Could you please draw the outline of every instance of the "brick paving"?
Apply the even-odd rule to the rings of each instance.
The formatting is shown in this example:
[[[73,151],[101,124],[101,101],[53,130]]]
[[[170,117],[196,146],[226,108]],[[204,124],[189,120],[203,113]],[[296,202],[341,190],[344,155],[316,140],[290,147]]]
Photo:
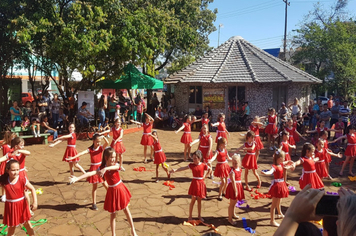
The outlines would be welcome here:
[[[43,188],[43,194],[38,196],[39,209],[35,213],[33,220],[47,219],[48,223],[35,227],[36,235],[69,235],[73,236],[82,235],[110,235],[109,213],[103,210],[103,205],[105,197],[105,189],[101,186],[97,190],[98,211],[91,210],[91,184],[82,181],[72,185],[67,185],[69,175],[68,164],[61,161],[66,145],[62,143],[53,148],[43,145],[34,145],[24,147],[32,153],[26,160],[29,178],[35,188]],[[162,184],[166,179],[165,173],[161,170],[160,175],[162,179],[159,183],[155,183],[155,172],[135,172],[132,168],[144,166],[148,170],[154,170],[155,166],[152,162],[143,165],[143,147],[139,144],[141,137],[141,132],[125,134],[124,143],[128,151],[124,154],[124,166],[127,172],[120,172],[121,177],[133,196],[130,204],[130,208],[138,235],[172,236],[193,235],[202,235],[212,232],[207,226],[188,227],[181,224],[187,219],[190,200],[188,193],[191,177],[191,171],[175,173],[172,178],[175,182],[175,188],[171,190]],[[207,223],[217,226],[221,235],[252,235],[243,229],[241,219],[236,226],[231,226],[227,220],[228,199],[217,201],[218,185],[213,183],[211,179],[206,179],[208,199],[202,201],[202,215]],[[240,218],[245,217],[248,221],[248,226],[256,230],[256,235],[272,236],[276,228],[269,226],[270,217],[269,215],[270,199],[251,200],[250,194],[245,191],[246,199],[250,208],[235,209]],[[187,162],[182,162],[183,156],[183,145],[179,141],[182,134],[176,134],[172,131],[159,130],[158,134],[162,147],[166,154],[170,168],[177,168],[187,165]],[[130,229],[123,212],[118,212],[117,217],[116,234],[120,236],[130,235]],[[269,168],[272,162],[272,151],[263,150],[259,162],[260,170]],[[243,143],[243,138],[237,133],[231,133],[228,148],[230,152]],[[289,174],[289,182],[299,191],[298,179],[301,173],[301,167],[297,167],[295,171]],[[272,177],[261,176],[263,181],[261,192],[267,192]],[[335,180],[352,189],[356,188],[355,182],[351,182],[346,177]],[[77,148],[78,152],[82,151],[92,144],[88,141],[77,141]],[[80,163],[85,169],[89,169],[90,163],[89,154],[82,157]],[[282,211],[285,212],[288,206],[297,192],[282,201]],[[325,180],[326,191],[337,191],[337,187],[330,186],[331,181]],[[331,175],[336,176],[340,167],[331,164]],[[255,187],[257,183],[250,172],[251,187]],[[17,229],[17,235],[26,235],[23,231]],[[198,137],[198,132],[192,132],[192,138]],[[197,216],[196,205],[192,216]],[[80,175],[80,171],[76,171],[75,175]],[[4,204],[0,204],[3,209]]]

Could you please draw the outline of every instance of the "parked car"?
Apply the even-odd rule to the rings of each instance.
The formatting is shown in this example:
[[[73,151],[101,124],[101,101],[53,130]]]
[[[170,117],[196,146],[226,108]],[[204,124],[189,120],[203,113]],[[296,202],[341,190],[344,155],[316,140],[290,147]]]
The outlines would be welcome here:
[[[318,102],[316,101],[320,99],[323,105],[328,103],[329,99],[328,98],[323,96],[319,96],[319,97],[314,99],[314,103]]]
[[[27,103],[33,103],[31,102],[35,100],[34,99],[32,95],[32,93],[28,93],[28,92],[26,93],[22,93],[21,98],[22,96],[22,102],[23,106],[26,106]]]

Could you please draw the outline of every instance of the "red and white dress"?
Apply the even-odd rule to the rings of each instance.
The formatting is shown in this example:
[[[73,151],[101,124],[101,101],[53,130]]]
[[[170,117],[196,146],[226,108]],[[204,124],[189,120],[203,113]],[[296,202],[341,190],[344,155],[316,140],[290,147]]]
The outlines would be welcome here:
[[[230,167],[228,164],[228,159],[227,161],[228,154],[226,149],[222,150],[218,149],[215,151],[218,152],[217,157],[217,164],[214,171],[214,176],[222,178],[227,178],[230,172]]]
[[[78,153],[76,149],[76,138],[77,138],[75,133],[71,133],[71,138],[68,138],[67,141],[67,147],[63,157],[62,161],[69,162],[79,162],[80,158],[79,157],[75,159],[70,160],[66,160],[66,158],[71,157],[73,157],[77,155]]]
[[[294,139],[297,144],[300,140],[299,135],[296,133],[297,129],[297,121],[293,121],[294,135]]]
[[[320,127],[316,127],[318,128],[316,129],[319,136],[321,135],[321,132],[326,131],[330,130],[329,129],[325,127],[321,128]]]
[[[188,144],[192,142],[191,131],[191,124],[189,123],[185,123],[183,124],[184,126],[184,132],[182,136],[180,141],[182,142],[180,143]]]
[[[354,157],[356,156],[356,135],[354,134],[346,134],[348,143],[347,142],[347,147],[345,152],[345,156],[349,156]]]
[[[227,199],[238,200],[240,201],[245,198],[243,187],[241,181],[241,172],[242,172],[240,168],[235,169],[232,167],[231,166],[230,173],[234,173],[235,178],[235,182],[230,182],[227,187],[225,196]],[[236,185],[237,193],[237,197],[235,197],[235,194],[233,186],[234,184]]]
[[[152,124],[150,123],[143,123],[143,135],[141,139],[141,143],[139,144],[146,146],[152,146],[153,144],[153,139],[150,135],[152,131]]]
[[[201,122],[202,124],[202,126],[199,136],[202,136],[203,134],[203,130],[202,129],[205,124],[208,125],[210,121],[209,119],[202,118]]]
[[[89,171],[95,171],[99,169],[102,162],[102,158],[103,152],[104,151],[103,146],[99,146],[99,147],[95,149],[91,148],[88,149],[89,155],[90,153],[91,162]],[[88,177],[87,180],[88,182],[93,184],[96,183],[102,183],[105,181],[98,175],[93,175],[95,176]]]
[[[296,143],[294,137],[295,133],[295,129],[294,127],[288,128],[290,127],[285,127],[285,131],[288,132],[289,136],[289,140],[288,140],[290,145],[295,145]]]
[[[160,144],[158,139],[156,142],[155,140],[153,144],[154,150],[154,164],[160,164],[165,162],[166,160],[166,156],[162,149],[161,145]]]
[[[104,177],[107,182],[108,186],[108,189],[106,195],[104,205],[104,210],[108,211],[110,213],[114,213],[117,211],[124,209],[128,206],[129,203],[131,198],[131,194],[127,188],[122,181],[119,174],[119,170],[109,170],[105,172]]]
[[[326,154],[326,150],[324,148],[319,151],[320,150],[315,150],[315,157],[320,159],[315,164],[315,166],[316,172],[320,178],[324,178],[328,177],[328,172],[325,163]]]
[[[242,161],[242,166],[247,169],[257,169],[257,161],[255,153],[256,152],[256,148],[257,146],[255,142],[249,143],[245,142],[244,146],[247,148],[252,148],[254,144],[255,146],[256,147],[252,150],[246,150],[247,152],[244,157]]]
[[[206,163],[213,157],[213,153],[211,149],[210,151],[208,159],[207,156],[210,147],[210,143],[209,141],[211,137],[211,135],[209,134],[205,135],[203,135],[199,136],[200,142],[199,146],[199,150],[202,152],[202,156],[204,160],[204,163]]]
[[[280,165],[272,165],[272,167],[274,178],[271,183],[268,194],[275,198],[287,198],[289,195],[289,191],[286,184],[284,180],[283,174],[284,170],[283,171],[283,167],[280,163]]]
[[[14,153],[9,153],[7,154],[8,156],[8,160],[7,162],[11,160],[11,159],[15,160],[19,162],[19,167],[20,169],[19,172],[20,177],[21,175],[26,177],[27,179],[27,172],[25,170],[25,163],[26,155],[22,153],[12,154]]]
[[[3,146],[2,144],[3,156],[4,156],[9,153],[12,153],[13,151],[13,150],[10,145],[6,144],[4,144]],[[0,163],[0,176],[4,174],[5,172],[5,168],[7,161],[4,161]]]
[[[299,180],[299,184],[301,189],[304,189],[305,186],[309,184],[311,184],[311,188],[317,189],[321,189],[324,188],[324,185],[322,181],[316,172],[314,160],[312,158],[302,157],[300,159],[303,164],[302,174]]]
[[[218,122],[220,124],[217,127],[217,134],[215,142],[217,143],[219,138],[219,137],[223,137],[227,140],[228,140],[226,130],[226,126],[224,122]]]
[[[272,116],[268,115],[268,124],[266,128],[265,129],[265,133],[269,134],[274,135],[278,133],[277,122],[277,116],[275,115]]]
[[[9,227],[14,227],[24,223],[30,220],[31,216],[27,202],[24,195],[25,187],[28,182],[27,178],[20,174],[16,182],[12,184],[9,179],[5,180],[2,184],[5,190],[6,194],[6,199],[3,220],[3,224]]]
[[[325,153],[325,162],[330,163],[332,160],[330,155],[326,152]],[[320,138],[320,139],[324,141],[324,148],[325,150],[329,150],[328,143],[328,141],[326,140],[324,140]]]
[[[255,141],[257,145],[256,149],[259,150],[263,149],[264,147],[262,142],[260,138],[259,127],[257,126],[255,126],[251,124],[249,128],[249,129],[255,133],[255,138],[254,142]]]
[[[287,161],[291,160],[291,157],[289,153],[289,145],[288,141],[284,142],[281,142],[282,147],[282,151],[286,152],[285,153],[285,160],[283,161]]]
[[[125,153],[126,150],[123,144],[122,139],[118,140],[115,145],[115,140],[117,140],[120,136],[122,131],[124,130],[120,127],[121,128],[117,129],[114,127],[112,127],[113,138],[112,142],[110,146],[113,148],[114,148],[116,153],[121,154]]]
[[[206,198],[206,186],[203,178],[204,176],[204,171],[208,170],[208,166],[204,163],[201,163],[201,162],[197,165],[193,163],[191,163],[187,166],[192,170],[193,178],[193,179],[189,188],[188,194],[192,196],[194,196],[202,198]]]

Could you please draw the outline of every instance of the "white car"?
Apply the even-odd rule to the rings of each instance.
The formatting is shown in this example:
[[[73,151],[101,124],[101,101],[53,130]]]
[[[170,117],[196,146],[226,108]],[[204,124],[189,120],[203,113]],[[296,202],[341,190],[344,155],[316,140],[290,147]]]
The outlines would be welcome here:
[[[314,103],[317,103],[317,99],[318,101],[320,99],[323,105],[328,103],[329,99],[328,98],[323,96],[319,96],[319,97],[314,99]]]

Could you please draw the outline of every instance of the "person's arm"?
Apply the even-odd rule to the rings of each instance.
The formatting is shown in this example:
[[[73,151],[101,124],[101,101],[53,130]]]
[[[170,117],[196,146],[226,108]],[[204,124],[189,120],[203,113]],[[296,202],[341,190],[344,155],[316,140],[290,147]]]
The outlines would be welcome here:
[[[211,123],[212,128],[213,127],[217,127],[219,124],[219,122],[215,122],[217,123]]]
[[[32,211],[36,211],[38,206],[37,200],[37,196],[36,191],[32,184],[26,179],[27,183],[26,181],[26,187],[31,191],[32,199],[33,199],[32,204],[30,207]]]
[[[316,133],[317,133],[317,129],[310,131],[309,130],[307,131],[305,132],[309,134]]]
[[[292,145],[288,143],[288,146],[293,149],[296,149],[296,145]]]
[[[148,118],[149,118],[150,122],[153,122],[155,120],[147,113],[145,113]]]
[[[55,142],[54,140],[54,143],[50,144],[49,147],[51,147],[51,148],[62,142],[62,140],[58,140],[58,138]]]
[[[65,159],[69,161],[75,159],[79,157],[89,153],[89,150],[88,149],[79,153],[73,157],[69,157]]]
[[[265,172],[261,170],[261,173],[264,175],[272,175],[273,174],[275,170],[272,168],[271,169]]]
[[[176,134],[182,130],[184,129],[185,125],[184,124],[176,131],[175,132]]]
[[[237,188],[235,182],[235,174],[232,170],[229,175],[230,179],[232,182],[232,184],[234,192],[235,197],[237,197],[238,193]]]
[[[104,136],[100,136],[100,138],[103,138],[104,142],[103,146],[103,150],[105,150],[108,145],[109,147],[109,142],[107,138]]]
[[[264,125],[263,123],[259,122],[252,121],[254,122],[250,123],[256,126],[257,124],[258,128],[259,128]]]
[[[8,158],[7,153],[6,155],[1,157],[0,159],[0,163],[6,161],[7,161]]]
[[[173,169],[170,171],[170,175],[171,174],[178,172],[183,171],[190,169],[189,166],[184,166],[186,167],[181,167],[177,169]]]
[[[94,170],[96,171],[87,172],[84,174],[78,177],[75,176],[69,177],[70,181],[70,184],[74,184],[76,182],[80,180],[85,179],[87,178],[98,174],[98,171]]]
[[[24,150],[18,150],[18,154],[19,153],[23,154],[27,156],[31,154],[30,151]]]
[[[235,153],[239,152],[240,150],[245,148],[245,145],[243,145],[241,146],[235,150]]]
[[[104,135],[108,133],[110,133],[111,129],[107,129],[109,130],[105,130],[99,133],[100,136]],[[105,126],[105,128],[106,128],[106,127]]]
[[[213,142],[213,140],[211,136],[210,135],[209,142],[209,149],[207,155],[208,156],[209,156],[212,150]]]
[[[334,143],[339,141],[340,140],[348,138],[346,137],[348,136],[345,135],[341,136],[338,138],[334,140],[329,142],[330,143]]]
[[[317,204],[320,200],[324,194],[324,192],[316,189],[311,189],[311,185],[309,183],[305,188],[298,193],[290,205],[288,209],[282,222],[274,234],[274,236],[292,236],[296,233],[299,223],[312,220],[317,220],[317,221],[321,219],[321,217],[315,215],[315,211]]]
[[[192,147],[192,146],[200,141],[199,137],[198,139],[196,139],[190,143],[190,147]]]
[[[136,124],[140,126],[143,126],[143,123],[132,120],[130,120],[130,122]]]
[[[10,108],[10,112],[12,115],[17,116],[17,115],[20,115],[14,112],[13,109],[11,109],[11,108],[13,108],[13,107]],[[14,108],[14,109],[16,109]]]
[[[99,172],[101,177],[105,175],[103,174],[107,171],[112,170],[118,170],[122,167],[118,164],[111,166],[109,166],[99,170],[98,172],[98,174]]]
[[[202,118],[198,119],[197,119],[193,122],[192,123],[200,122],[202,119]]]
[[[48,130],[49,130],[58,131],[52,128],[53,127],[48,126],[46,122],[42,122],[43,126]]]
[[[303,134],[301,134],[296,130],[295,129],[295,134],[296,132],[298,136],[299,135],[303,140],[306,140],[306,138],[301,135]]]
[[[207,162],[211,163],[217,158],[218,152],[216,151],[212,158]]]
[[[331,156],[338,157],[338,158],[342,158],[343,155],[340,153],[336,154],[332,152],[327,149],[324,150]]]
[[[150,133],[149,136],[151,136],[157,143],[158,139],[158,138]]]

